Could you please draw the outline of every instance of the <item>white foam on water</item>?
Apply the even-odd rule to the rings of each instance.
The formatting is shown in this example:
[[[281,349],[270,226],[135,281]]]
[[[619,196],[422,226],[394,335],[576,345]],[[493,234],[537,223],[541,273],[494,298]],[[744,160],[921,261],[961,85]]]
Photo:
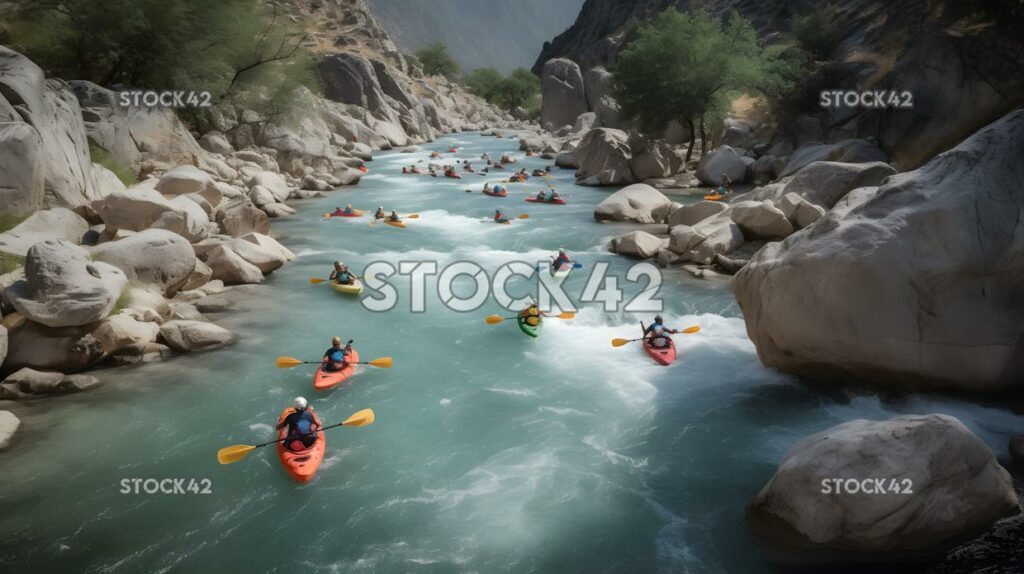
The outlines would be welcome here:
[[[486,388],[487,391],[502,394],[520,397],[528,397],[537,396],[535,391],[528,389],[495,388]]]
[[[448,398],[444,398],[439,401],[439,405],[445,406],[450,405],[452,401]]]
[[[648,463],[647,459],[635,459],[617,452],[606,446],[601,438],[596,435],[588,435],[583,440],[584,444],[592,448],[613,464],[624,464],[633,469],[640,469],[646,467]]]
[[[274,432],[274,426],[264,423],[253,423],[248,426],[249,429],[255,433],[263,435],[272,435]]]

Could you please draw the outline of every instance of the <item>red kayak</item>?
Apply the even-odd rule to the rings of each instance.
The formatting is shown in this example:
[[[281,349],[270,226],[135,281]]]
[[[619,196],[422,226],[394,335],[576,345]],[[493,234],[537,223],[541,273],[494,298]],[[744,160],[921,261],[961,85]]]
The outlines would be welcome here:
[[[357,351],[353,350],[345,367],[338,371],[325,371],[322,365],[317,368],[314,378],[314,388],[317,390],[327,390],[340,384],[352,376],[356,367],[355,363],[359,362],[359,356]]]
[[[446,173],[445,176],[449,178],[457,179],[461,179],[461,175],[460,175],[456,173]]]
[[[661,365],[665,366],[669,365],[676,360],[677,354],[675,344],[673,340],[669,337],[669,346],[663,348],[650,345],[647,340],[643,341],[643,345],[646,352],[653,360]]]
[[[364,213],[355,209],[352,213],[336,212],[325,214],[325,217],[360,217],[364,215]]]
[[[496,192],[490,191],[482,191],[482,193],[489,196],[498,197],[507,197],[508,194],[507,191]]]
[[[535,197],[530,197],[526,198],[526,202],[543,203],[561,205],[565,205],[565,201],[560,198],[553,200],[540,200]]]
[[[310,448],[303,448],[301,442],[293,441],[292,449],[303,449],[297,451],[287,448],[283,442],[277,442],[276,447],[278,456],[285,471],[295,480],[301,483],[308,483],[315,474],[323,459],[326,447],[326,440],[325,433],[318,432],[316,441]],[[294,408],[286,408],[279,418],[277,424],[281,424],[288,415],[294,412]],[[285,427],[278,431],[278,441],[286,438],[289,429]],[[323,427],[321,421],[314,411],[313,415],[318,430]]]

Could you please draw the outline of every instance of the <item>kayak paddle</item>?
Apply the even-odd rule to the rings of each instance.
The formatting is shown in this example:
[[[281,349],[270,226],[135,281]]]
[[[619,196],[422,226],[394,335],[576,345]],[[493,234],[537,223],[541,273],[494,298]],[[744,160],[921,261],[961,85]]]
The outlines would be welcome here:
[[[514,218],[514,219],[518,219],[523,220],[529,219],[529,215],[524,213]],[[489,219],[485,219],[479,221],[482,223],[489,223],[494,222],[493,218]]]
[[[573,262],[572,264],[572,268],[575,269],[579,269],[584,268],[582,264],[577,262]],[[536,271],[541,271],[542,269],[541,265],[537,265],[536,267]]]
[[[312,278],[308,281],[312,284],[318,284],[326,282],[331,281],[330,279],[316,278]],[[355,276],[352,277],[355,279],[361,279],[361,277]]]
[[[304,364],[322,364],[322,361],[302,361],[292,357],[282,356],[276,358],[276,366],[279,368],[290,368]],[[391,368],[393,365],[393,359],[390,357],[382,357],[371,361],[347,362],[345,364],[366,364],[380,368]]]
[[[625,345],[629,343],[643,340],[643,337],[636,339],[627,339],[617,338],[612,340],[612,346],[617,348]],[[679,334],[691,334],[696,333],[700,331],[700,327],[696,325],[679,332]]]
[[[508,319],[517,319],[519,315],[511,317],[503,317],[495,315],[487,316],[485,320],[487,324],[495,324],[500,323]],[[558,315],[553,317],[547,317],[550,318],[556,318],[569,320],[574,318],[576,314],[572,312],[563,312]]]
[[[243,459],[250,452],[258,448],[281,442],[288,439],[286,438],[255,445],[234,445],[220,449],[217,453],[218,462],[222,465],[228,465]],[[341,426],[361,427],[371,425],[375,420],[375,415],[372,409],[365,409],[355,413],[343,422],[318,429],[312,432],[318,433]]]

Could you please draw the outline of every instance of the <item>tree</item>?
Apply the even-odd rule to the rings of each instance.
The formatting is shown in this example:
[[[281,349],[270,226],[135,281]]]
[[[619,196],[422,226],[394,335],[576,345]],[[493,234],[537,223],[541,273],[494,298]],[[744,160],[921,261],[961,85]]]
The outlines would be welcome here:
[[[423,67],[424,72],[429,75],[439,75],[453,78],[458,75],[460,69],[458,64],[451,56],[448,52],[446,45],[442,42],[436,42],[418,50],[415,55]]]
[[[826,60],[836,44],[838,34],[838,28],[833,17],[829,13],[825,7],[818,5],[807,13],[793,17],[791,29],[793,36],[801,48],[813,57],[819,60]]]
[[[501,82],[505,79],[499,71],[494,68],[488,67],[482,67],[473,70],[463,78],[463,83],[469,88],[470,92],[490,102],[493,101],[499,90]]]
[[[511,111],[518,107],[528,108],[530,102],[540,94],[540,80],[527,69],[520,67],[512,71],[509,76],[500,82],[498,93],[495,97],[494,102],[505,109]]]
[[[690,144],[685,160],[691,159],[698,131],[701,136],[702,153],[708,151],[707,123],[724,116],[733,97],[743,91],[758,91],[764,86],[777,83],[775,62],[776,52],[763,50],[757,43],[756,32],[747,21],[734,12],[725,24],[703,11],[683,12],[670,8],[657,17],[652,23],[638,28],[635,39],[620,52],[613,66],[613,93],[621,106],[624,117],[635,120],[643,131],[653,134],[662,132],[672,120],[679,120],[690,128]]]

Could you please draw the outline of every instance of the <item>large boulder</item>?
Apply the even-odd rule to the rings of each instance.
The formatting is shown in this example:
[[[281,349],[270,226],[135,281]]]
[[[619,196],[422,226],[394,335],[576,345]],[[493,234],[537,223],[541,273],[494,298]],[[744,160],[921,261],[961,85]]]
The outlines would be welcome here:
[[[268,215],[247,199],[234,199],[229,202],[216,213],[216,220],[223,233],[236,237],[255,232],[264,234],[269,232],[270,226]]]
[[[28,250],[25,263],[25,279],[14,283],[5,292],[5,297],[21,315],[37,323],[51,327],[81,326],[103,319],[110,313],[127,284],[127,278],[121,270],[109,264],[93,261],[85,249],[63,240],[48,240],[35,245]]]
[[[210,350],[222,347],[235,341],[235,337],[230,331],[212,323],[199,321],[177,320],[172,320],[160,325],[160,335],[169,347],[180,352]]]
[[[916,170],[891,177],[869,201],[847,212],[831,212],[786,242],[767,244],[735,278],[732,286],[760,359],[767,366],[812,377],[857,379],[895,385],[948,387],[971,391],[990,391],[1021,386],[1024,376],[1024,283],[1019,279],[1024,276],[1024,163],[1024,111],[1018,109]]]
[[[573,124],[579,115],[588,111],[587,101],[583,79],[579,66],[571,60],[563,58],[556,58],[548,61],[544,64],[541,76],[542,108],[541,115],[541,124],[546,128],[550,129]]]
[[[621,107],[611,94],[611,88],[612,74],[602,67],[597,66],[588,70],[584,76],[585,93],[588,107],[596,116],[596,126],[623,129],[628,127],[621,117]]]
[[[0,451],[8,448],[14,435],[20,426],[20,419],[8,410],[0,411]]]
[[[739,248],[745,242],[745,238],[740,227],[723,215],[715,217],[700,223],[692,228],[697,237],[691,240],[693,246],[689,249],[681,252],[684,261],[690,261],[701,264],[709,264],[715,261],[717,255],[725,255]],[[676,236],[682,234],[674,228],[672,232],[672,240],[676,242]],[[676,250],[671,243],[670,249]]]
[[[0,213],[26,214],[42,208],[44,201],[44,188],[46,167],[42,149],[43,143],[37,131],[30,124],[10,121],[19,119],[12,107],[7,117],[0,116],[0,120],[8,123],[0,123]],[[0,109],[8,103],[0,97]]]
[[[746,179],[747,171],[747,164],[742,156],[733,148],[729,146],[721,146],[701,158],[695,173],[696,177],[704,184],[710,186],[717,186],[721,184],[723,173],[732,183],[740,183]]]
[[[180,165],[166,172],[161,176],[156,186],[156,190],[166,196],[173,196],[204,192],[209,188],[213,188],[213,179],[209,174],[191,165]]]
[[[794,230],[793,225],[781,210],[773,206],[770,202],[745,201],[731,205],[727,211],[733,222],[737,224],[743,232],[746,239],[782,239],[792,234]]]
[[[784,168],[778,173],[779,177],[785,177],[796,173],[814,162],[823,161],[846,163],[860,163],[885,162],[889,160],[887,154],[874,143],[864,140],[855,139],[832,144],[813,143],[802,146],[792,153]]]
[[[259,269],[261,273],[267,274],[281,267],[288,261],[294,258],[293,254],[273,239],[265,235],[255,233],[251,233],[241,238],[234,238],[226,244],[232,251],[244,260]]]
[[[179,234],[191,242],[198,241],[208,236],[210,219],[202,207],[187,197],[166,198],[154,189],[151,184],[140,184],[122,191],[115,192],[101,200],[93,203],[93,207],[103,220],[106,225],[118,229],[141,231],[148,228],[164,229]]]
[[[250,188],[260,186],[270,193],[277,204],[286,201],[290,195],[291,189],[286,181],[279,174],[268,171],[265,171],[254,174],[247,183]]]
[[[144,345],[156,342],[160,329],[156,323],[139,321],[126,314],[119,314],[107,318],[91,333],[99,342],[106,354],[114,354],[129,346],[136,345]]]
[[[609,221],[647,223],[660,223],[665,221],[672,206],[671,200],[652,186],[645,184],[633,184],[616,192],[600,203],[595,209],[594,216],[597,221]]]
[[[156,284],[169,296],[182,287],[196,267],[196,255],[190,244],[181,235],[160,229],[147,229],[125,238],[101,244],[93,248],[91,253],[93,260],[106,262],[122,270],[130,281]]]
[[[853,420],[803,439],[790,450],[766,486],[754,497],[747,509],[748,522],[755,532],[781,548],[842,550],[862,552],[942,551],[950,542],[989,526],[997,519],[1020,512],[1011,479],[984,442],[953,417],[935,414],[903,416],[884,421]]]
[[[672,210],[668,218],[667,223],[671,227],[679,225],[692,226],[708,218],[718,214],[726,210],[727,205],[721,202],[702,200],[693,204],[682,206]]]
[[[838,201],[853,189],[869,186],[878,186],[889,176],[896,174],[896,170],[883,162],[851,163],[820,161],[811,164],[799,171],[785,187],[785,193],[796,193],[810,202],[828,210],[834,207]]]
[[[610,251],[621,255],[638,258],[648,258],[656,256],[663,243],[662,239],[643,231],[633,231],[633,232],[616,237],[611,240],[609,247]]]
[[[22,321],[17,325],[9,329],[9,345],[7,358],[2,365],[3,372],[13,372],[21,368],[26,367],[42,371],[55,371],[65,373],[72,373],[87,369],[101,361],[105,356],[102,345],[97,338],[92,335],[93,326],[52,328],[30,321]]]
[[[207,151],[219,154],[226,156],[231,154],[234,150],[227,138],[220,132],[213,131],[205,134],[199,139],[198,144]]]
[[[0,234],[0,252],[24,256],[32,245],[50,239],[62,239],[79,245],[89,228],[88,222],[72,210],[65,208],[55,208],[36,212],[9,231]]]
[[[661,142],[644,138],[634,138],[630,141],[632,154],[629,165],[634,177],[640,181],[658,178],[668,178],[680,172],[683,168],[683,160],[671,146]]]
[[[590,131],[585,135],[574,152],[574,158],[578,168],[576,172],[577,183],[584,185],[627,185],[636,181],[630,167],[632,156],[627,134],[623,131],[607,128],[599,128]]]
[[[226,285],[245,284],[255,284],[263,282],[264,276],[260,268],[243,258],[228,245],[219,245],[210,252],[206,259],[206,264],[212,269],[212,277],[216,280],[222,280]]]

